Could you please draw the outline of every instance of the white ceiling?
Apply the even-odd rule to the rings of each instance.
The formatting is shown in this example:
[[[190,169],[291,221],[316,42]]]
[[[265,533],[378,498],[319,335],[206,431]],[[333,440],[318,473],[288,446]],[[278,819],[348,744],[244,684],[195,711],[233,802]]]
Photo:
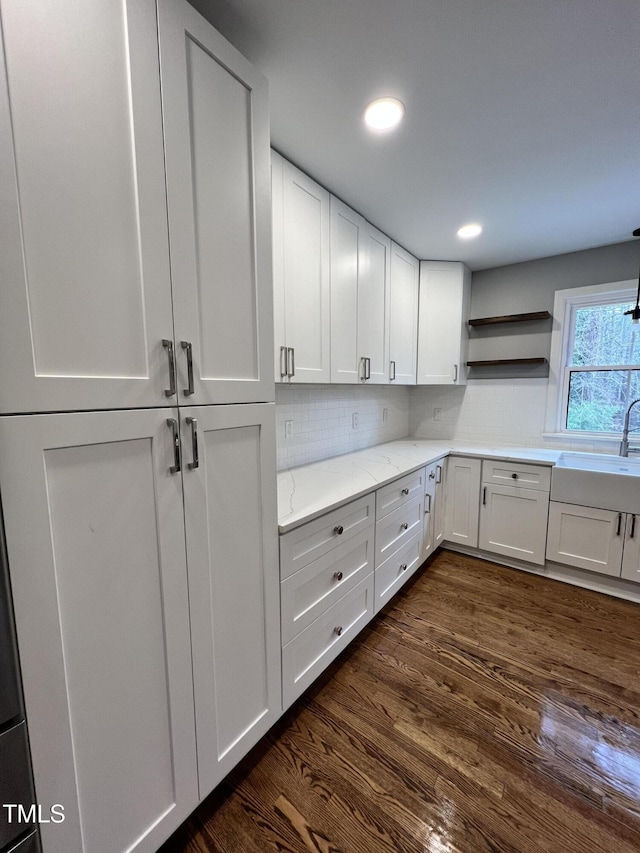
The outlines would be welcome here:
[[[640,0],[191,0],[225,36],[269,78],[273,146],[420,258],[464,260],[475,270],[632,239],[631,231],[640,225]],[[394,134],[371,136],[362,125],[362,111],[369,100],[386,94],[400,98],[406,106],[405,122]],[[454,235],[459,226],[472,220],[482,223],[485,231],[476,241],[464,242]]]

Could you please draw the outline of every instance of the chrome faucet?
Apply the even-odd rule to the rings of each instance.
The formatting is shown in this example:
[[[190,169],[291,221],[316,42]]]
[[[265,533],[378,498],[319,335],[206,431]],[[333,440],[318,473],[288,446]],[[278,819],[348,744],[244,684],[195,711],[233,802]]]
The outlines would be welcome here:
[[[630,451],[629,442],[629,432],[635,430],[630,430],[629,427],[630,417],[631,411],[636,404],[640,403],[640,397],[631,403],[628,408],[625,415],[622,439],[620,446],[619,455],[624,457],[628,457]],[[631,452],[640,452],[640,450],[636,450],[635,448],[631,448]],[[638,427],[634,429],[640,429],[640,427]]]

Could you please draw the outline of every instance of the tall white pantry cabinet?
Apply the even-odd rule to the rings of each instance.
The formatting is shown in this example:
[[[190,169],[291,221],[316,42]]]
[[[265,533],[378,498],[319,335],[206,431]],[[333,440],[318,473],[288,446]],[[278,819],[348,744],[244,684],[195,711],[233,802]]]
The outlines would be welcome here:
[[[37,798],[45,814],[54,803],[64,806],[65,822],[40,826],[44,853],[152,853],[277,719],[281,709],[273,384],[269,148],[266,81],[184,0],[82,0],[0,0],[3,56],[0,65],[0,357],[6,368],[0,390],[0,483]]]

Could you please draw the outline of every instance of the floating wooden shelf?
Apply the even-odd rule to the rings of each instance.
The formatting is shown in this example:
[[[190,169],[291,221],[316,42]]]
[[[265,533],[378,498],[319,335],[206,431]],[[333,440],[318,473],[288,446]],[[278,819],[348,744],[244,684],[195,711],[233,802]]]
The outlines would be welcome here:
[[[517,322],[535,321],[549,319],[551,315],[548,311],[540,311],[538,312],[533,312],[500,316],[472,319],[468,321],[470,326],[481,326],[508,323]]]
[[[546,364],[548,359],[541,357],[527,358],[503,359],[485,360],[467,361],[467,366],[471,367],[497,365],[514,365],[537,364]]]

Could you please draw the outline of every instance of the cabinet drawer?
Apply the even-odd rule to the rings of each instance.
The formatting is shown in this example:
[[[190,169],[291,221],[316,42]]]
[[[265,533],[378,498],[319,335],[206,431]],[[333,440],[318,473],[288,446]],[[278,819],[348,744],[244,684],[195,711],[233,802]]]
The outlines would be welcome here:
[[[551,479],[551,468],[547,466],[542,466],[490,460],[484,460],[482,464],[482,483],[507,485],[538,490],[549,491]]]
[[[410,541],[405,543],[380,566],[375,571],[374,581],[375,601],[374,612],[377,613],[381,608],[400,588],[406,582],[422,563],[422,550],[421,535],[417,534]]]
[[[424,497],[420,496],[409,504],[399,507],[376,524],[376,554],[375,563],[378,567],[405,542],[422,530],[424,510]]]
[[[338,600],[352,589],[367,575],[373,570],[374,558],[374,528],[370,526],[318,559],[287,578],[281,584],[281,603],[282,643],[285,644],[291,640]]]
[[[285,534],[280,537],[281,580],[283,580],[374,523],[375,492],[371,493]]]
[[[373,615],[373,572],[352,590],[344,596],[296,637],[284,646],[282,652],[283,692],[283,710],[287,708],[316,678],[362,629]]]
[[[396,480],[376,492],[376,520],[381,519],[397,508],[406,504],[425,493],[425,469],[421,469]]]

